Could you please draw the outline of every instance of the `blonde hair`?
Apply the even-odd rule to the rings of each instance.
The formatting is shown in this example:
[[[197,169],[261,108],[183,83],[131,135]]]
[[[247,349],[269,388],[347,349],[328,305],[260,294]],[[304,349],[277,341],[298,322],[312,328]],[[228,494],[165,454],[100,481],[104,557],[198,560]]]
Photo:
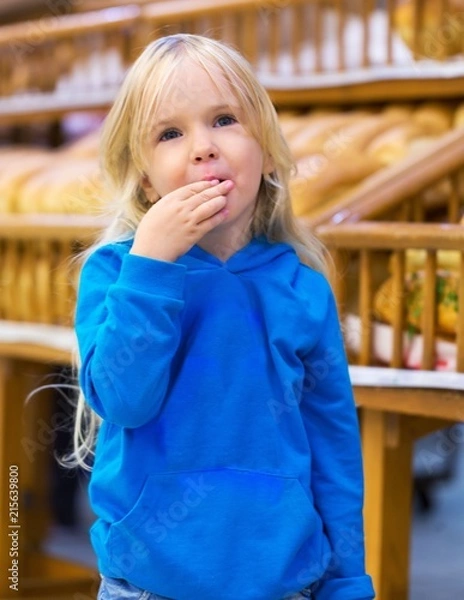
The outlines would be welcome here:
[[[267,93],[254,74],[250,65],[236,50],[221,42],[206,37],[189,34],[177,34],[158,39],[146,47],[129,71],[104,124],[101,142],[101,163],[104,180],[112,201],[111,210],[113,218],[110,225],[96,245],[132,237],[140,221],[151,205],[148,201],[141,184],[146,167],[145,156],[146,143],[156,118],[158,108],[173,88],[176,71],[186,58],[202,66],[209,73],[219,70],[228,93],[234,95],[244,114],[244,125],[259,143],[264,156],[269,157],[273,168],[271,173],[263,175],[251,224],[251,234],[256,235],[264,234],[270,241],[290,243],[302,262],[322,272],[326,272],[326,254],[322,245],[310,232],[303,229],[293,215],[290,199],[289,181],[294,165],[290,151],[281,131],[276,111]],[[98,428],[99,417],[86,405],[82,394],[78,401],[74,441],[74,463],[89,468],[85,459],[93,453],[94,438]],[[86,254],[94,250],[94,245]]]

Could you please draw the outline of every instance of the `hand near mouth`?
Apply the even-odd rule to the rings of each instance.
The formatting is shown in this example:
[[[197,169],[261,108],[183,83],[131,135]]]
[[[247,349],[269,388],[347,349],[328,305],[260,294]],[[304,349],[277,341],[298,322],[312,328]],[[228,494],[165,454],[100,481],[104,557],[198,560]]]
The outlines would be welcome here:
[[[137,229],[131,253],[155,259],[173,262],[183,255],[207,233],[226,219],[228,214],[226,194],[235,186],[231,180],[220,181],[218,179],[200,181],[184,186],[164,196],[153,205],[142,218]]]

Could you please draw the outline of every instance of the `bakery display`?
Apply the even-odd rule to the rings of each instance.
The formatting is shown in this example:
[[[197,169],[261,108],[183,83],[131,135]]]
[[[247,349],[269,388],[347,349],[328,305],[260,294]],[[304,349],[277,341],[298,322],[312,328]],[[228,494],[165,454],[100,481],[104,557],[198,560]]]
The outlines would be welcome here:
[[[296,173],[291,182],[291,192],[294,211],[297,216],[311,216],[322,207],[332,205],[357,188],[373,174],[408,157],[418,154],[431,147],[441,136],[459,125],[460,107],[456,108],[451,104],[435,101],[416,104],[390,104],[380,109],[366,108],[341,112],[317,112],[306,115],[292,115],[284,112],[284,130],[297,167]],[[425,202],[429,206],[440,206],[450,191],[449,183],[445,182],[427,190]]]
[[[437,308],[436,321],[436,331],[438,335],[455,337],[458,316],[460,253],[456,251],[444,251],[437,252],[436,293],[436,304]],[[407,250],[406,255],[405,292],[405,320],[409,333],[421,332],[424,307],[424,285],[426,252],[417,250]],[[386,323],[393,323],[393,314],[395,298],[393,277],[389,277],[376,292],[374,300],[374,313],[377,318]]]

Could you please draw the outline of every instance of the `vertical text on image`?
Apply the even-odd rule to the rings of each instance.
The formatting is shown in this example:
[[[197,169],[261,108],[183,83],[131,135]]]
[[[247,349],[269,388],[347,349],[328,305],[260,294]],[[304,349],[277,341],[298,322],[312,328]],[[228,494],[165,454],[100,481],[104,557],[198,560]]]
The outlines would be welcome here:
[[[19,591],[19,539],[20,535],[19,510],[19,469],[18,465],[13,464],[9,466],[8,477],[8,525],[9,553],[10,563],[8,567],[8,574],[9,588],[15,591]]]

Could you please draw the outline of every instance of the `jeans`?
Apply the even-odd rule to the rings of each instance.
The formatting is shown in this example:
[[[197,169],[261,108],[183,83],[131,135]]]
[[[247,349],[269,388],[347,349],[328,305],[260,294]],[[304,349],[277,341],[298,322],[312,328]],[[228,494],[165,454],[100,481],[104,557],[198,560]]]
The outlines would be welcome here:
[[[117,579],[106,577],[102,577],[102,579],[98,594],[97,600],[175,600],[163,596],[148,592],[134,586],[122,579]],[[310,600],[314,597],[308,588],[291,596],[287,596],[284,600]]]

